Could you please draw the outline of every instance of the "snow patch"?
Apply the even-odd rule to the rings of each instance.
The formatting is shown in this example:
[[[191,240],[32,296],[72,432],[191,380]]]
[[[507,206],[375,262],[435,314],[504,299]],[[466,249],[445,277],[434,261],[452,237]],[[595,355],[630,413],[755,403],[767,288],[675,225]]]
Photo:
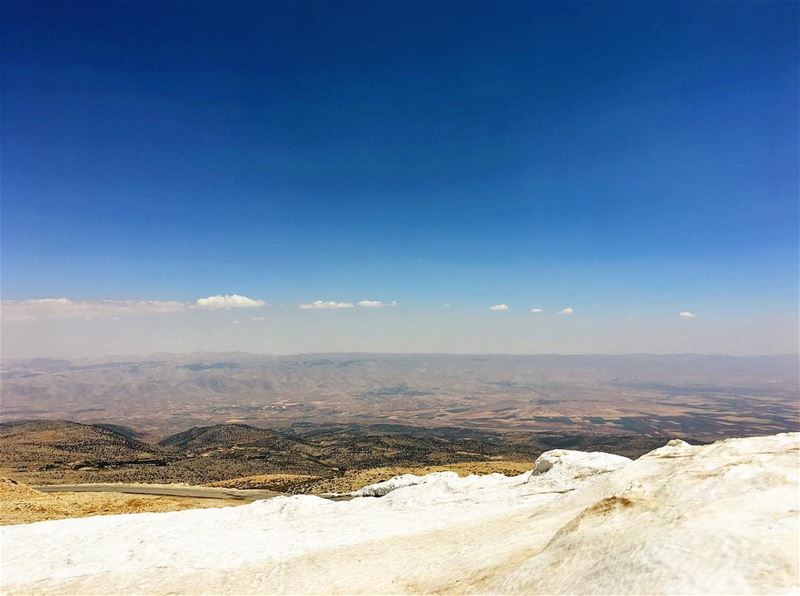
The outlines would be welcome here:
[[[333,501],[311,496],[280,497],[240,507],[69,519],[0,528],[0,593],[92,594],[115,593],[405,593],[411,592],[548,593],[796,593],[800,590],[800,519],[798,515],[800,433],[721,441],[704,447],[674,441],[634,461],[608,454],[555,450],[538,457],[533,472],[510,478],[499,474],[461,478],[448,472],[420,476],[404,475],[363,488],[357,496],[383,496]]]
[[[543,453],[535,462],[530,481],[533,481],[536,477],[546,473],[557,476],[561,479],[585,478],[594,475],[614,471],[630,463],[630,458],[599,452],[586,452],[558,449]]]
[[[345,493],[346,495],[356,497],[381,497],[397,489],[410,486],[414,486],[427,481],[425,476],[419,476],[411,474],[398,475],[386,481],[368,485],[350,493]],[[434,474],[429,475],[434,477]]]

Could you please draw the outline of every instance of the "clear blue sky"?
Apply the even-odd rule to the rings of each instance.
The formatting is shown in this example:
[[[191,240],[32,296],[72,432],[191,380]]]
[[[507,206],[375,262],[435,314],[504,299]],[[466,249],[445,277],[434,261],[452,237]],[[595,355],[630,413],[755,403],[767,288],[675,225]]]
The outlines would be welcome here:
[[[2,2],[2,288],[4,301],[46,298],[192,301],[203,296],[234,293],[292,307],[313,300],[396,300],[406,314],[448,305],[468,311],[506,302],[511,316],[541,305],[548,312],[572,305],[578,313],[669,316],[685,309],[735,325],[740,317],[781,316],[796,322],[798,307],[798,4],[794,2],[470,3],[19,2]]]

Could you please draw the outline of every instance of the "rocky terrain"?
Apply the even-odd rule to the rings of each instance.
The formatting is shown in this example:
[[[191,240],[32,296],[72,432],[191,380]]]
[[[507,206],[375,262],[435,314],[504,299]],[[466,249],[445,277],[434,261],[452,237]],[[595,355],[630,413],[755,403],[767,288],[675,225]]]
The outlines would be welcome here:
[[[57,519],[129,513],[177,511],[187,509],[196,509],[208,507],[220,507],[237,505],[247,502],[228,499],[193,498],[147,495],[131,495],[105,492],[87,493],[69,492],[48,494],[19,483],[0,477],[0,525],[11,525]]]
[[[269,499],[241,507],[53,521],[0,528],[3,551],[0,572],[3,593],[103,594],[108,593],[395,593],[658,594],[669,593],[766,594],[797,593],[800,588],[800,513],[798,509],[800,433],[721,441],[698,447],[676,440],[635,460],[610,454],[555,450],[539,456],[531,471],[515,476],[494,475],[461,477],[451,472],[404,476],[354,492],[350,501],[335,501],[304,495]]]
[[[61,469],[82,470],[106,467],[139,466],[164,466],[168,454],[157,445],[145,443],[115,430],[96,425],[86,425],[56,420],[39,420],[0,424],[0,465],[21,469],[57,470]]]
[[[347,425],[319,426],[304,424],[279,430],[265,429],[239,424],[229,424],[194,428],[171,435],[156,443],[130,438],[138,433],[132,428],[117,429],[65,421],[25,421],[0,424],[0,474],[31,484],[124,482],[129,483],[183,483],[195,485],[229,481],[229,485],[293,492],[316,492],[330,486],[333,479],[342,479],[337,485],[347,484],[355,471],[379,468],[389,470],[472,463],[476,470],[503,471],[507,462],[528,464],[544,451],[554,448],[598,449],[635,457],[662,443],[661,439],[624,434],[582,435],[499,433],[453,428],[414,428],[395,425]],[[283,475],[279,489],[275,489],[275,475]]]

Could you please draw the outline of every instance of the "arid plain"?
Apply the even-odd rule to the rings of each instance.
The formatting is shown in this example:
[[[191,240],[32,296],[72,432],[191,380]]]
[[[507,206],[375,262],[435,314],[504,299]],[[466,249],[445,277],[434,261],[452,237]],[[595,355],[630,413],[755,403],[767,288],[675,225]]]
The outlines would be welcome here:
[[[452,469],[462,473],[521,472],[541,453],[555,448],[602,451],[636,458],[676,437],[700,444],[732,436],[766,435],[799,429],[797,356],[747,357],[685,355],[573,356],[497,356],[326,354],[278,357],[238,353],[196,354],[75,361],[40,359],[5,363],[3,371],[3,404],[0,428],[0,475],[32,485],[102,483],[207,485],[237,489],[317,494],[346,491],[402,473]]]
[[[798,429],[798,356],[737,357],[690,355],[562,356],[498,356],[326,354],[294,356],[266,356],[241,353],[195,354],[71,361],[43,359],[6,362],[3,366],[2,420],[58,419],[132,427],[140,436],[159,440],[189,427],[226,423],[239,423],[265,428],[342,425],[400,425],[423,428],[455,427],[495,432],[554,432],[578,434],[636,434],[654,437],[690,437],[703,440],[779,432]]]

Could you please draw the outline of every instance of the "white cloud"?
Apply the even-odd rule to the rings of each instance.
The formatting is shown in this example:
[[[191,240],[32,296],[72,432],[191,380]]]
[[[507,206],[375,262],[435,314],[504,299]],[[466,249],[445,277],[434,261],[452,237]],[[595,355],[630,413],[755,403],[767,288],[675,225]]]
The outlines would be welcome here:
[[[386,302],[371,300],[361,300],[356,304],[361,307],[374,308],[378,308],[393,307],[397,305],[397,301]]]
[[[558,314],[569,315],[570,315],[574,313],[574,309],[571,307],[567,307],[558,312],[560,313]]]
[[[266,317],[262,316],[254,316],[256,317],[252,317],[251,320],[256,321],[262,321],[266,320]]]
[[[496,304],[489,307],[490,312],[491,311],[500,312],[508,311],[510,309],[507,305],[503,303],[504,304]]]
[[[199,308],[213,310],[227,310],[233,308],[253,308],[266,306],[266,302],[259,299],[255,299],[235,294],[230,295],[216,295],[198,299],[195,304]]]
[[[350,302],[340,302],[316,300],[310,303],[304,303],[298,304],[298,308],[305,310],[317,310],[338,309],[353,308],[354,304]]]
[[[697,314],[687,311],[683,311],[679,313],[679,316],[683,318],[695,318]]]
[[[450,304],[447,303],[442,305],[443,308],[451,308],[451,304]]]
[[[96,319],[102,318],[115,320],[123,316],[178,313],[196,309],[207,310],[267,306],[264,301],[237,295],[220,295],[198,299],[195,303],[189,302],[162,300],[75,300],[67,298],[49,298],[12,301],[2,301],[0,310],[3,321],[30,321],[42,319],[69,318]]]
[[[190,308],[187,303],[175,301],[145,300],[74,300],[66,298],[46,298],[15,301],[3,301],[1,310],[3,320],[10,321],[28,321],[52,318],[82,318],[86,319],[105,318],[117,318],[124,315],[147,314],[159,314],[181,312]]]
[[[538,308],[532,308],[530,312],[533,313],[540,313],[544,311],[542,310],[544,309],[536,307]]]

